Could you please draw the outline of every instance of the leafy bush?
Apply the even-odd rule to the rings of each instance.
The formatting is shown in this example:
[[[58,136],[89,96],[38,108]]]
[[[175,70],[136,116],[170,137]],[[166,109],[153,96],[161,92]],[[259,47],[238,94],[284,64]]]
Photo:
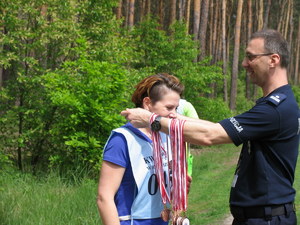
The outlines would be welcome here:
[[[293,86],[292,87],[294,94],[300,108],[300,87],[295,85]]]
[[[120,111],[124,109],[126,104],[124,98],[126,90],[127,74],[120,66],[113,64],[88,60],[83,58],[73,62],[66,62],[62,69],[47,74],[43,76],[45,89],[47,95],[51,100],[51,104],[56,107],[55,118],[55,122],[49,132],[53,145],[51,152],[51,165],[58,164],[63,167],[69,167],[77,169],[78,163],[82,162],[99,169],[102,150],[111,130],[119,126],[124,123],[124,118],[120,116]]]
[[[224,119],[229,117],[232,116],[232,113],[228,107],[227,103],[223,101],[223,99],[218,98],[214,99],[202,97],[199,97],[197,101],[194,105],[201,119],[209,120],[215,122],[217,122]]]

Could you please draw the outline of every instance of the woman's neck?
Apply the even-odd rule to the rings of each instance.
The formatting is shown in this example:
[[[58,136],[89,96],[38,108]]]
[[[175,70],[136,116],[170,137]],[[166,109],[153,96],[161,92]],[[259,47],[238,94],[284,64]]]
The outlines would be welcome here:
[[[144,133],[147,137],[151,139],[151,132],[150,128],[138,128],[140,131]]]

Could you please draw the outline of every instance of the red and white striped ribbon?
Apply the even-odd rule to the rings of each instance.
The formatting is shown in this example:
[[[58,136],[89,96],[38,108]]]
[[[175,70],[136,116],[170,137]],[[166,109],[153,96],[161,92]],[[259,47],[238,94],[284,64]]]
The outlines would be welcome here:
[[[171,143],[168,149],[164,149],[162,144],[162,140],[159,132],[153,132],[152,130],[153,152],[154,160],[157,179],[162,198],[163,204],[170,203],[174,212],[187,211],[187,172],[186,149],[186,145],[183,139],[183,129],[185,121],[176,119],[170,119],[169,129],[170,141]],[[172,182],[169,175],[164,176],[162,155],[165,154],[168,158],[168,164],[171,157]],[[153,113],[150,119],[150,125],[158,115]],[[168,191],[165,184],[171,184],[172,188]],[[169,154],[172,156],[169,158]],[[164,179],[168,179],[167,181]]]
[[[164,179],[170,179],[166,176],[164,176],[163,164],[162,155],[165,154],[167,158],[168,157],[168,153],[163,147],[161,137],[159,133],[160,132],[153,132],[152,130],[151,134],[153,145],[153,153],[155,169],[158,183],[160,192],[161,193],[162,201],[164,205],[168,202],[169,203],[171,202],[170,195],[166,187],[166,182],[170,183]],[[150,123],[152,123],[158,115],[154,114],[153,113],[150,119]]]
[[[183,129],[185,121],[184,120],[172,119],[170,123],[169,133],[171,142],[172,154],[172,190],[173,188],[172,195],[172,207],[174,211],[186,211],[187,207],[187,170],[186,151],[186,147],[185,143],[183,139]]]

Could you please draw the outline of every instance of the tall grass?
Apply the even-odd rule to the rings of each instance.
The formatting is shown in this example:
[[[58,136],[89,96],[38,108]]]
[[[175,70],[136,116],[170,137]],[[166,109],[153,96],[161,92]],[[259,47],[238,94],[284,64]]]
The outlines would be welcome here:
[[[38,178],[28,174],[21,173],[14,171],[0,171],[0,225],[101,225],[100,218],[97,210],[96,199],[97,181],[86,178],[82,180],[67,182],[54,173],[46,178]],[[203,149],[199,149],[194,152],[193,180],[189,195],[189,202],[187,216],[189,217],[191,224],[200,225],[221,225],[225,217],[229,215],[229,203],[228,203],[230,188],[240,149],[230,145]],[[295,185],[296,190],[300,191],[300,166],[297,166]],[[299,210],[300,207],[300,197],[298,193],[296,200],[296,205]]]
[[[92,180],[86,179],[82,180],[81,184],[76,184],[68,185],[57,176],[50,176],[45,179],[38,179],[28,174],[12,173],[7,173],[5,174],[1,174],[0,193],[0,224],[3,225],[93,225],[100,224],[96,204],[96,182]]]

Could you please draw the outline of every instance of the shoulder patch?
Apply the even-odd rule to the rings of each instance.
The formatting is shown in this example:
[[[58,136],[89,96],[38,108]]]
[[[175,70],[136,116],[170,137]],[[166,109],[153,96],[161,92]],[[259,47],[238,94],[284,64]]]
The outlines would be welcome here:
[[[286,99],[287,96],[281,93],[277,93],[279,94],[274,94],[268,97],[267,100],[269,102],[270,102],[276,106],[277,106]]]

